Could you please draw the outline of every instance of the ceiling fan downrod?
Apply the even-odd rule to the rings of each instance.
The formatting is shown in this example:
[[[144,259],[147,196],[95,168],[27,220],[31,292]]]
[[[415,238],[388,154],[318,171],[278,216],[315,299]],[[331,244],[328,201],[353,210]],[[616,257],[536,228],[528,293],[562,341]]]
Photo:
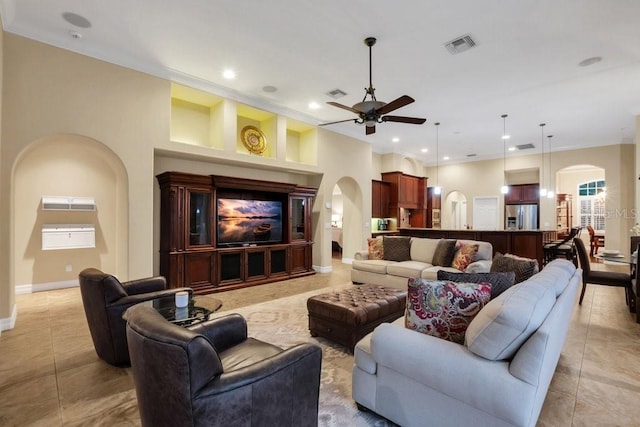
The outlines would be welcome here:
[[[372,85],[372,46],[374,46],[377,41],[375,37],[368,37],[363,41],[369,48],[369,87],[365,89],[365,97],[363,98],[363,102],[366,101],[367,95],[370,95],[372,100],[376,102],[375,94],[375,90]]]

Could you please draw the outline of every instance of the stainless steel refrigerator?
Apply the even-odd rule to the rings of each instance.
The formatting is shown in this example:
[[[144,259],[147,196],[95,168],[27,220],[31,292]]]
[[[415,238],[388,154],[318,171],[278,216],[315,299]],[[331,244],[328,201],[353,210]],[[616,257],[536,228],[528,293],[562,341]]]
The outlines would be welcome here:
[[[533,230],[538,229],[538,205],[505,205],[505,229],[510,230]]]

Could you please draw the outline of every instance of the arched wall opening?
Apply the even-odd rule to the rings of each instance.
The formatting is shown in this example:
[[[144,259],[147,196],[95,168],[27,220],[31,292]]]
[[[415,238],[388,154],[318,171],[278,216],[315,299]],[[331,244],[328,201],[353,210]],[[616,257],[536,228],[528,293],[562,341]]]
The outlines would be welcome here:
[[[468,218],[467,220],[468,211],[467,198],[465,194],[456,190],[448,193],[444,199],[444,203],[441,204],[441,220],[443,229],[466,229],[468,225]]]
[[[11,214],[14,232],[11,237],[13,281],[19,292],[29,292],[77,285],[77,275],[83,268],[94,267],[126,279],[128,268],[128,190],[126,171],[120,159],[108,147],[93,139],[79,135],[64,134],[49,136],[35,141],[25,148],[15,162],[12,175],[13,187]],[[46,224],[92,224],[95,228],[95,248],[42,250],[42,227]],[[43,210],[41,204],[42,196],[93,197],[96,204],[96,211]]]
[[[579,164],[565,167],[558,170],[555,174],[555,194],[554,199],[561,195],[571,195],[571,211],[569,221],[569,227],[589,224],[593,225],[594,218],[587,218],[592,211],[592,206],[584,206],[585,219],[582,218],[580,205],[581,201],[579,186],[587,182],[605,181],[605,169],[591,164]],[[589,234],[585,228],[580,234],[581,239],[584,241],[586,246],[589,247]],[[554,211],[555,217],[555,227],[560,227],[562,220],[559,216],[561,212]],[[602,202],[604,202],[604,207],[603,211],[606,212],[607,199],[608,195],[602,195]],[[604,218],[604,230],[601,232],[606,235],[606,218]]]
[[[332,241],[339,240],[342,253],[341,257],[343,262],[349,262],[356,251],[361,249],[362,234],[363,230],[362,224],[363,212],[363,197],[361,188],[353,178],[349,177],[343,177],[337,181],[333,196],[335,201],[332,200],[332,218],[334,214],[340,217],[340,228],[332,226]]]

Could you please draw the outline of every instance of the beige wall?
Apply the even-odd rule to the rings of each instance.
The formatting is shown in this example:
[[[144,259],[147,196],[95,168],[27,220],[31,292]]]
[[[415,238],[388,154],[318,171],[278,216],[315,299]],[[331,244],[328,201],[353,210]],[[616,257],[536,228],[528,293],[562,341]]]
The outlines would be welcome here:
[[[631,212],[635,205],[634,199],[635,181],[634,145],[622,144],[552,153],[550,169],[551,182],[549,187],[558,193],[556,173],[563,168],[576,165],[588,164],[604,169],[607,188],[607,211],[611,213],[606,221],[607,244],[613,247],[626,248],[629,231],[635,220],[630,216],[620,215],[619,212]],[[498,196],[501,204],[498,211],[502,214],[498,224],[504,224],[504,199],[500,193],[500,187],[503,181],[503,159],[491,160],[440,166],[439,172],[440,184],[443,188],[443,201],[451,191],[460,191],[467,197],[468,205],[467,220],[473,224],[473,197],[484,196]],[[540,155],[531,155],[507,159],[507,172],[529,171],[540,166]],[[556,229],[555,213],[555,199],[542,198],[540,202],[540,222],[543,228]],[[447,218],[450,214],[448,205],[442,207],[442,217]],[[435,175],[435,168],[427,168],[427,174]],[[530,177],[535,182],[534,175]]]
[[[0,155],[1,184],[0,225],[3,234],[0,271],[0,319],[10,317],[14,303],[14,289],[18,277],[25,278],[29,273],[15,271],[25,253],[19,253],[17,240],[25,237],[17,234],[14,240],[10,238],[20,212],[16,211],[13,202],[15,198],[12,173],[20,154],[34,142],[54,135],[69,134],[84,136],[105,145],[119,158],[126,170],[129,209],[123,222],[129,224],[129,234],[123,250],[128,265],[116,265],[116,272],[123,279],[141,277],[152,273],[153,191],[153,147],[156,142],[168,139],[170,96],[169,82],[140,73],[9,34],[4,34],[4,77],[2,143]],[[49,281],[43,273],[40,280]],[[86,179],[77,175],[76,180]]]
[[[126,249],[128,200],[126,185],[126,174],[120,161],[105,146],[86,138],[74,135],[56,135],[34,143],[17,161],[14,174],[14,194],[13,205],[14,221],[15,285],[26,285],[75,280],[81,268],[91,266],[114,273],[127,270],[127,253]],[[42,251],[41,230],[44,224],[93,224],[96,230],[96,248]],[[41,196],[94,197],[97,206],[96,211],[45,211],[41,209]],[[71,271],[66,271],[67,266],[71,266]]]
[[[283,138],[277,140],[277,159],[237,154],[232,130],[236,130],[235,101],[224,100],[224,139],[217,149],[170,142],[171,85],[168,81],[16,36],[4,33],[3,103],[0,154],[0,320],[10,318],[15,302],[15,285],[54,282],[76,277],[79,270],[91,263],[117,274],[123,281],[158,273],[159,209],[156,175],[168,169],[298,183],[320,187],[314,207],[314,265],[326,271],[331,265],[331,239],[330,232],[331,210],[324,207],[331,200],[333,187],[340,180],[348,200],[343,201],[350,214],[349,231],[345,238],[346,254],[360,249],[365,241],[364,224],[370,220],[372,154],[370,145],[323,129],[318,130],[317,144],[321,154],[304,166],[286,162]],[[53,251],[45,256],[39,250],[38,231],[45,220],[59,221],[64,218],[44,218],[37,205],[42,195],[88,195],[96,198],[99,207],[94,217],[80,219],[95,222],[98,227],[98,248],[86,251]],[[74,272],[68,273],[63,269],[70,262]],[[279,116],[278,127],[284,123]]]

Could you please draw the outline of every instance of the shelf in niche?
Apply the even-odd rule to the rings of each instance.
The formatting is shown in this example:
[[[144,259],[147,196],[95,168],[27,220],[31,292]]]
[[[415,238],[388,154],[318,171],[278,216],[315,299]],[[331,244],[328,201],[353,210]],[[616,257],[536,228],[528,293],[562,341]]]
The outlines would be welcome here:
[[[291,119],[287,119],[286,134],[286,161],[311,165],[317,165],[317,130],[315,126]]]
[[[273,113],[242,104],[237,104],[236,110],[237,118],[236,141],[236,150],[239,153],[268,158],[276,158],[277,150],[277,115]],[[248,126],[252,126],[260,130],[264,135],[266,142],[266,148],[262,154],[253,154],[245,147],[242,141],[242,130]]]
[[[172,141],[193,145],[215,148],[223,148],[224,107],[224,99],[208,93],[184,86],[172,84],[171,89],[171,133],[170,137]]]

